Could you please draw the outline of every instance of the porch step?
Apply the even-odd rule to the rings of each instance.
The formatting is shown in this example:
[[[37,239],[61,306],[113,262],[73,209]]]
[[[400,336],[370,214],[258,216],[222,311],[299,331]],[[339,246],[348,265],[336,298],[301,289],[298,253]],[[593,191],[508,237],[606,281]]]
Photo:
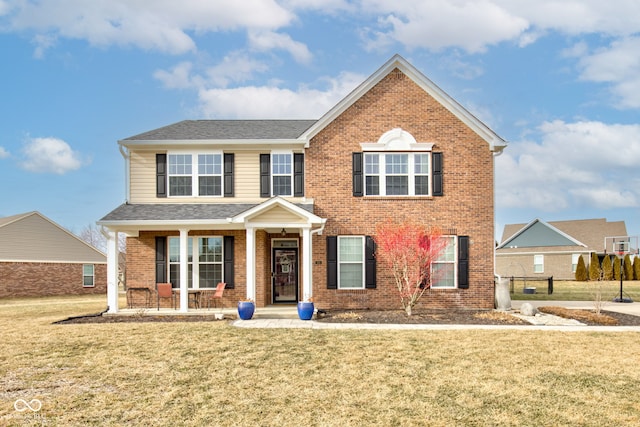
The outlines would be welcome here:
[[[258,319],[298,319],[297,306],[295,305],[283,305],[273,306],[274,305],[266,307],[256,308],[253,318]]]

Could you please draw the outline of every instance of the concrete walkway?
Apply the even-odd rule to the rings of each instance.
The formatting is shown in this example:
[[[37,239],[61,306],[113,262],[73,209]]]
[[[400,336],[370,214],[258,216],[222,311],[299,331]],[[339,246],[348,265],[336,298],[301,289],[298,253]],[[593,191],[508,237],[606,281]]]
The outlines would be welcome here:
[[[326,323],[313,320],[304,321],[290,315],[294,309],[284,307],[276,308],[256,309],[256,315],[250,320],[234,320],[231,325],[243,328],[281,328],[304,329],[330,329],[391,330],[511,330],[529,331],[598,332],[640,332],[640,326],[589,326],[565,319],[561,320],[557,316],[543,315],[545,319],[531,325],[481,325],[429,324],[380,324],[358,323]],[[512,310],[519,310],[522,303],[529,302],[535,307],[546,306],[559,306],[569,308],[593,310],[594,306],[593,302],[585,301],[512,301]],[[604,310],[636,315],[640,316],[640,303],[620,303],[606,302],[602,308]]]

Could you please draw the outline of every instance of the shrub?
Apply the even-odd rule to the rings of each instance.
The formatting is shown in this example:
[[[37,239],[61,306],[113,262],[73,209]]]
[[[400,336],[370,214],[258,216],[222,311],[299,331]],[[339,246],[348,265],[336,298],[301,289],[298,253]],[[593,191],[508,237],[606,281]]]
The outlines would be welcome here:
[[[629,280],[633,280],[634,274],[633,265],[632,267],[631,259],[629,254],[626,254],[623,263],[624,279]]]
[[[611,261],[611,259],[609,255],[605,255],[602,264],[603,276],[603,280],[612,280],[613,274],[613,267]]]
[[[633,265],[634,275],[634,280],[640,280],[640,257],[636,256],[637,257],[634,257]]]
[[[621,262],[620,258],[616,257],[615,256],[613,263],[613,279],[616,280],[620,280],[621,268]]]
[[[588,277],[587,271],[584,260],[582,256],[579,256],[575,274],[575,277],[576,281],[587,281]]]
[[[597,254],[594,252],[591,254],[591,258],[589,268],[589,280],[599,280],[600,276],[600,265]]]

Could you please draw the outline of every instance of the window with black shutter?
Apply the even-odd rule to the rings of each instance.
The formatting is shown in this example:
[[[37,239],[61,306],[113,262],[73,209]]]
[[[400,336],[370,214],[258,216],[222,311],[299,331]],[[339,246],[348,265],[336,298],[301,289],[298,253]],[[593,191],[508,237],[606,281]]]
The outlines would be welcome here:
[[[230,289],[234,289],[234,236],[224,236],[224,258],[223,277],[226,284],[226,288]]]
[[[156,196],[159,198],[167,198],[167,154],[156,154]]]
[[[224,166],[223,164],[224,172],[224,197],[234,197],[234,153],[224,153]]]
[[[458,236],[458,288],[463,289],[469,289],[469,236]]]

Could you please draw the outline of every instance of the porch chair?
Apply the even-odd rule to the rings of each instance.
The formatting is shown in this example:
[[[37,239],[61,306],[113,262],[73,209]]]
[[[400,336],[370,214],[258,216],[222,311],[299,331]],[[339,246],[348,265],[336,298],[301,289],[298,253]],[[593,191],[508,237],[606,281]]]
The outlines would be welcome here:
[[[219,282],[213,294],[207,293],[206,297],[207,307],[207,311],[210,307],[212,301],[213,302],[215,308],[216,304],[216,300],[220,301],[221,310],[223,307],[223,293],[226,286],[226,283],[222,282]]]
[[[172,302],[172,308],[176,309],[175,308],[175,298],[172,287],[171,283],[156,283],[157,302],[157,306],[158,312],[160,307],[160,300],[163,298],[170,298]]]

